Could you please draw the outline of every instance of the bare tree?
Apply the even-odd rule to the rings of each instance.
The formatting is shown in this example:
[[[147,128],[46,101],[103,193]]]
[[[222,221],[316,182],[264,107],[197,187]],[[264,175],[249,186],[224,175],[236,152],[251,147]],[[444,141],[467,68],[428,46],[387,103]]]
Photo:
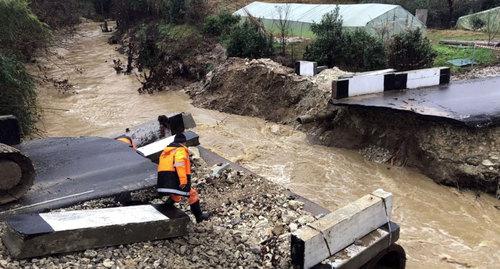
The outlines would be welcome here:
[[[452,0],[447,0],[448,5],[449,19],[449,26],[452,27],[453,27],[454,23],[453,20],[454,6],[454,2],[456,1]]]
[[[286,49],[287,37],[289,33],[290,25],[289,15],[290,15],[291,8],[290,4],[287,4],[283,5],[275,6],[276,11],[278,15],[277,25],[279,33],[280,44],[281,44],[282,55],[286,55]]]
[[[491,45],[492,42],[499,33],[500,31],[500,13],[498,12],[491,12],[487,15],[484,28],[488,36],[488,45]]]

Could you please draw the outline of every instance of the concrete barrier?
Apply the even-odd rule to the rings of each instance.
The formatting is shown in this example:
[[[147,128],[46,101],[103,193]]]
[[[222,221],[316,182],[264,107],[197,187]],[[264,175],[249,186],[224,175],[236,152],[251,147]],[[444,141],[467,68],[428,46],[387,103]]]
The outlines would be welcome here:
[[[21,141],[21,131],[18,119],[15,116],[11,115],[3,115],[5,116],[0,116],[0,143],[2,143],[8,145],[15,145],[20,143]]]
[[[7,230],[2,239],[5,246],[13,257],[20,259],[81,250],[146,241],[182,236],[187,234],[187,226],[191,219],[181,210],[174,208],[168,209],[163,205],[142,205],[138,206],[121,207],[87,210],[54,212],[46,213],[17,215],[6,220]]]
[[[378,190],[370,194],[363,197],[352,203],[329,214],[307,226],[300,229],[292,234],[291,242],[292,264],[300,268],[310,268],[318,264],[324,260],[352,244],[358,239],[366,235],[389,222],[392,208],[392,194],[382,190]]]
[[[389,267],[386,263],[384,267],[380,266],[376,267],[362,267],[367,264],[375,264],[381,259],[377,259],[381,254],[392,255],[397,254],[389,251],[398,239],[399,239],[400,229],[399,225],[393,222],[391,222],[373,231],[337,253],[314,267],[316,269],[330,269],[363,268],[380,268],[403,269],[405,265],[406,257],[404,250],[401,248],[397,253],[398,257],[393,257],[394,263],[393,261]]]
[[[162,139],[137,149],[137,152],[147,158],[154,162],[158,162],[159,156],[165,147],[166,147],[174,141],[175,136],[172,136]],[[187,142],[184,144],[189,147],[194,146],[199,146],[199,136],[195,133],[191,131],[187,131],[183,133],[186,136]]]
[[[317,64],[316,62],[304,61],[298,61],[296,62],[295,63],[295,72],[297,75],[306,76],[313,76],[317,74],[318,72]]]
[[[332,99],[338,99],[368,94],[379,93],[396,90],[411,89],[447,84],[450,82],[451,73],[449,67],[440,67],[400,72],[387,72],[387,70],[374,71],[360,74],[348,78],[336,80],[332,82]]]

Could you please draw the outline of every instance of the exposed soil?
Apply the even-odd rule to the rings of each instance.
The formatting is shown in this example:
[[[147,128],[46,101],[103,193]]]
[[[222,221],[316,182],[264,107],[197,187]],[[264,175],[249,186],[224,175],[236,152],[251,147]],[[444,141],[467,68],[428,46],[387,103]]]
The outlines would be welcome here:
[[[371,160],[399,165],[416,167],[437,182],[459,188],[468,188],[495,194],[499,186],[499,159],[500,128],[470,129],[437,119],[421,118],[417,114],[391,110],[358,109],[350,108],[333,108],[339,112],[335,118],[322,122],[301,126],[309,134],[311,141],[329,146],[357,149]],[[268,59],[250,60],[231,58],[208,76],[205,84],[199,91],[190,91],[195,105],[230,113],[259,117],[276,122],[294,124],[296,117],[303,115],[314,115],[332,108],[327,102],[330,98],[330,84],[332,80],[347,73],[337,69],[327,69],[314,77],[308,78],[295,75],[292,70]],[[491,74],[492,70],[478,71],[469,73],[467,78]]]
[[[199,190],[202,200],[202,207],[214,214],[210,220],[199,224],[189,225],[189,235],[179,238],[138,243],[38,258],[17,261],[12,259],[3,245],[0,246],[0,267],[6,268],[133,268],[229,268],[241,266],[248,268],[262,267],[269,268],[290,268],[290,232],[316,219],[302,210],[304,203],[292,199],[286,195],[285,189],[260,177],[242,172],[227,170],[216,178],[210,177],[211,172],[203,160],[194,156],[193,185]],[[74,206],[70,209],[86,209],[119,206],[113,199],[99,199]],[[153,189],[136,193],[132,197],[148,202],[161,203]],[[190,215],[187,204],[181,203],[180,207]],[[4,233],[5,225],[1,224],[0,232]]]
[[[229,58],[226,62],[208,74],[205,84],[200,90],[190,92],[196,106],[213,109],[234,114],[260,117],[274,122],[291,123],[299,116],[305,113],[314,114],[327,108],[330,92],[325,74],[329,74],[330,77],[336,77],[346,73],[336,69],[325,72],[322,77],[317,79],[322,81],[316,84],[313,79],[296,75],[292,69],[279,64],[269,59],[252,60],[237,58]]]
[[[389,109],[345,108],[338,109],[338,113],[334,119],[313,127],[310,131],[316,142],[329,146],[344,147],[359,149],[364,156],[371,160],[399,165],[416,167],[436,182],[455,187],[473,189],[495,194],[499,185],[500,175],[500,164],[498,160],[500,155],[500,128],[475,129],[455,125],[448,122],[426,119],[412,113],[397,112]]]

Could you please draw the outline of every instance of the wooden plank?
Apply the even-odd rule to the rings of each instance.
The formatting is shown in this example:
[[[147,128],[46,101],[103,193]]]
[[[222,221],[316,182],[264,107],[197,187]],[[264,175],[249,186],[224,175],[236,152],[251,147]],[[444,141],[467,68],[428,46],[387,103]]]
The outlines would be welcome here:
[[[155,162],[157,162],[160,155],[164,148],[173,142],[175,136],[169,136],[169,137],[162,139],[137,149],[137,152]],[[191,131],[187,131],[183,133],[186,137],[187,141],[185,144],[187,146],[199,146],[199,136],[195,133]]]
[[[7,231],[2,238],[5,245],[14,258],[27,258],[107,246],[126,244],[144,241],[148,241],[180,236],[187,234],[187,226],[191,219],[181,210],[174,208],[167,209],[164,205],[142,205],[135,206],[87,210],[54,212],[49,213],[17,215],[6,220]]]
[[[370,194],[365,196],[350,204],[331,213],[307,226],[304,227],[292,234],[292,263],[299,268],[310,268],[336,253],[389,221],[392,207],[392,194],[379,189]]]

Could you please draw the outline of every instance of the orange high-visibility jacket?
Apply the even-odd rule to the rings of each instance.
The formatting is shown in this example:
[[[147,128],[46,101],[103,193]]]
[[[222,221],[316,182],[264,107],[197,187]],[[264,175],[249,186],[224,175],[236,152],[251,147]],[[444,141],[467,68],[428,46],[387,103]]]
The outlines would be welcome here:
[[[121,136],[116,138],[115,140],[128,144],[130,148],[136,149],[136,146],[131,137],[123,135]]]
[[[189,191],[191,183],[191,166],[189,158],[189,150],[181,144],[176,143],[172,143],[165,148],[159,158],[158,172],[157,191],[162,193],[189,196]],[[188,186],[182,190],[181,185]]]

